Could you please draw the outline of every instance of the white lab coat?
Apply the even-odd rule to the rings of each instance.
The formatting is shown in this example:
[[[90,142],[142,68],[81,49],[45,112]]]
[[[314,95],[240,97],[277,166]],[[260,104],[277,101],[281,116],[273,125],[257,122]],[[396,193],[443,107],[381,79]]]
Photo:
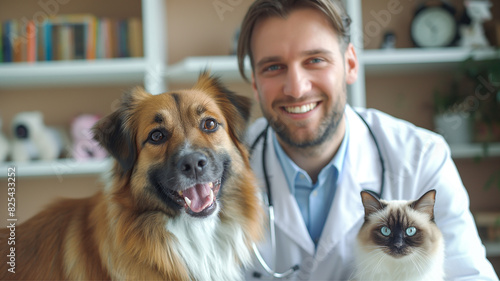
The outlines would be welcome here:
[[[301,267],[290,279],[295,280],[347,280],[352,276],[355,239],[363,221],[364,211],[359,193],[366,188],[380,193],[381,173],[381,165],[375,144],[366,126],[350,106],[346,106],[346,115],[350,128],[349,142],[343,170],[327,220],[316,251],[303,220],[294,196],[290,190],[271,141],[272,128],[267,135],[266,163],[274,202],[277,248],[276,265],[269,264],[271,260],[271,250],[268,232],[265,240],[257,245],[266,262],[278,272],[282,272],[297,264]],[[472,216],[469,210],[469,198],[450,155],[450,149],[441,136],[375,110],[357,109],[369,124],[379,143],[386,166],[383,200],[405,199],[403,200],[417,199],[431,188],[437,190],[435,210],[436,223],[443,233],[446,245],[446,253],[445,270],[448,280],[499,280],[492,267],[485,257],[485,250],[478,236]],[[256,174],[265,197],[265,184],[262,167],[262,158],[263,140],[260,140],[252,153],[251,164]],[[255,257],[253,267],[246,271],[246,280],[266,280],[271,279],[265,272]],[[248,141],[251,145],[268,123],[261,117],[248,130]],[[259,278],[253,278],[255,270],[263,275]]]

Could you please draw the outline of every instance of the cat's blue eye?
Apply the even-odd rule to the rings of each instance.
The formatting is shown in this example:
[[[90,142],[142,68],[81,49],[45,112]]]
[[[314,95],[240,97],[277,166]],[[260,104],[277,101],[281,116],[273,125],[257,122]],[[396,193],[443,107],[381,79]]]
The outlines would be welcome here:
[[[408,236],[412,236],[416,234],[416,230],[417,231],[415,227],[410,227],[406,229],[406,233]]]
[[[385,236],[389,236],[391,233],[391,231],[388,227],[384,226],[381,228],[381,233]]]

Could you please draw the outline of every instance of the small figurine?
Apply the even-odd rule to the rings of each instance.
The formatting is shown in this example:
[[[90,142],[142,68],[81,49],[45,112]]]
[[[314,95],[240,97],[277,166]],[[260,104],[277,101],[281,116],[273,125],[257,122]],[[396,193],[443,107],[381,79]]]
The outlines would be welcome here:
[[[387,50],[391,50],[395,48],[396,41],[396,37],[395,33],[391,31],[388,31],[384,34],[383,41],[380,48],[383,49]]]
[[[465,0],[464,3],[466,10],[468,16],[470,17],[471,21],[469,25],[462,25],[460,28],[460,36],[461,34],[460,46],[465,47],[486,47],[490,46],[485,34],[483,26],[483,22],[492,19],[492,15],[490,11],[491,3],[489,0]]]
[[[73,143],[72,150],[72,157],[78,160],[93,159],[102,159],[106,157],[107,153],[93,138],[92,128],[95,123],[100,119],[99,116],[90,114],[83,114],[76,117],[73,121],[71,125],[71,134]]]
[[[67,142],[67,138],[64,137],[64,133],[60,130],[45,126],[42,113],[38,111],[33,111],[31,112],[22,112],[17,114],[12,121],[13,138],[12,145],[12,160],[18,162],[26,162],[34,159],[47,160],[54,160],[61,156]]]

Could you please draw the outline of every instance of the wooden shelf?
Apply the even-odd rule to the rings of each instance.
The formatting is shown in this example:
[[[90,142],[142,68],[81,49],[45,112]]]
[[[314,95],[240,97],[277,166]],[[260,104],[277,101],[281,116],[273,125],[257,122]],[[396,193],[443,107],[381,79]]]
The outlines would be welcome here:
[[[66,176],[97,175],[101,174],[109,170],[113,162],[113,159],[79,161],[72,159],[58,159],[60,160],[48,161],[36,161],[19,163],[13,162],[8,162],[0,164],[0,170],[5,172],[0,173],[0,178],[3,178],[7,177],[7,169],[10,167],[16,167],[16,177],[24,178],[25,177],[36,177],[55,176],[59,178]]]
[[[0,88],[10,88],[50,86],[87,85],[130,84],[142,84],[147,70],[144,58],[118,58],[116,59],[78,60],[72,61],[56,61],[29,63],[4,63],[0,64]]]

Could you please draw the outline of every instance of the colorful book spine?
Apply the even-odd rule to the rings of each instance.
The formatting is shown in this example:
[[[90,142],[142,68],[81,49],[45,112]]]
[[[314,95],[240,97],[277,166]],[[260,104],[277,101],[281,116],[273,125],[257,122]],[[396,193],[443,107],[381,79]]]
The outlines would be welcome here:
[[[128,57],[130,56],[129,52],[128,37],[128,25],[126,20],[121,20],[118,25],[119,31],[118,29],[119,50],[118,57]]]
[[[49,20],[45,20],[43,24],[43,29],[44,35],[43,33],[44,47],[44,56],[46,61],[50,61],[53,60],[53,43],[52,28],[52,24]]]
[[[9,37],[11,32],[11,21],[5,21],[3,25],[2,33],[3,51],[3,61],[6,62],[12,62],[13,59],[12,54],[12,45]]]
[[[97,23],[98,23],[97,19],[93,18],[92,18],[87,22],[86,27],[86,59],[91,60],[96,59],[96,51],[97,31]]]
[[[142,38],[143,36],[142,27],[142,23],[140,19],[138,18],[130,18],[128,21],[128,35],[129,33],[128,39],[129,39],[128,43],[131,57],[142,57],[143,55],[143,42]]]
[[[26,28],[27,49],[27,54],[26,59],[27,57],[27,62],[33,62],[37,61],[37,45],[36,30],[36,26],[33,20],[29,21],[28,22]]]

